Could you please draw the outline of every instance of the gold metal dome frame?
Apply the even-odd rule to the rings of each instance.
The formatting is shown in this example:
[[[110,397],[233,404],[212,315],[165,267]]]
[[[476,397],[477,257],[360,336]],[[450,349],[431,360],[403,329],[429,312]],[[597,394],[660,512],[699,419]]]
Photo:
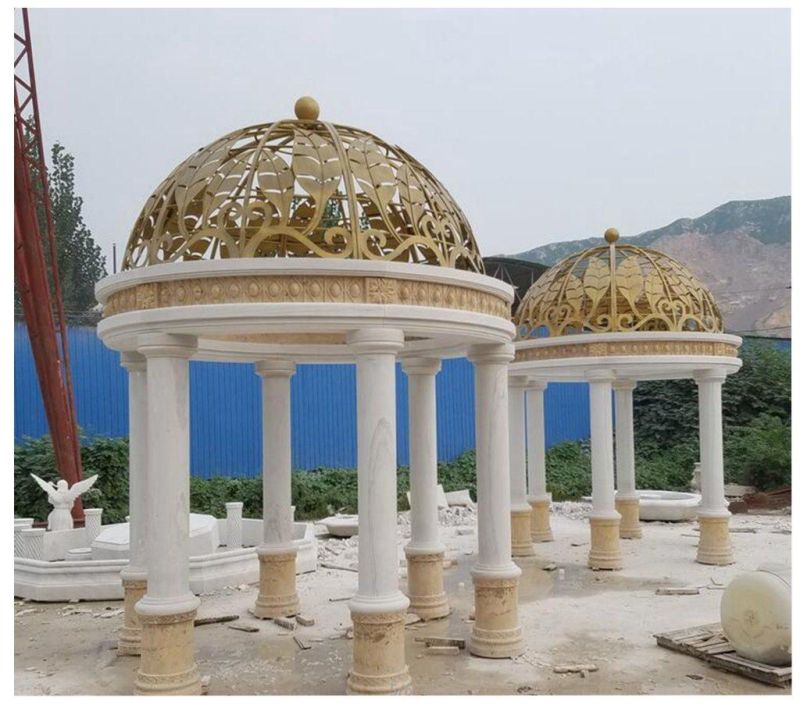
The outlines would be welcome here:
[[[462,211],[441,183],[420,163],[404,151],[363,130],[317,120],[319,108],[311,98],[303,98],[295,105],[297,119],[251,126],[226,135],[193,154],[172,171],[147,200],[130,234],[122,264],[123,270],[182,260],[261,257],[310,257],[375,260],[430,264],[484,273],[484,266],[471,228]]]
[[[590,248],[568,257],[549,269],[526,293],[515,314],[515,321],[520,339],[568,335],[586,332],[601,333],[650,331],[719,333],[723,331],[722,317],[710,291],[683,265],[660,252],[627,244],[616,244],[618,233],[610,228],[605,234],[606,244]]]

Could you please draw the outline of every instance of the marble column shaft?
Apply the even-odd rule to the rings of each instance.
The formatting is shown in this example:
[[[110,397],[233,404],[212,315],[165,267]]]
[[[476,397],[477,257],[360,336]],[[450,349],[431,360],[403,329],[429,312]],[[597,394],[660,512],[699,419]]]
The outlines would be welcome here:
[[[405,549],[408,573],[409,611],[427,620],[445,616],[450,612],[448,599],[443,587],[443,564],[445,548],[440,539],[437,498],[437,446],[435,377],[441,367],[439,359],[423,358],[408,358],[401,363],[408,378],[409,422],[411,525],[411,538]]]
[[[146,549],[147,587],[145,596],[134,606],[142,625],[141,660],[135,683],[136,692],[142,694],[200,694],[200,678],[194,659],[194,634],[193,621],[200,603],[189,588],[189,456],[190,440],[189,417],[189,359],[196,349],[196,338],[182,335],[153,334],[140,337],[139,352],[146,357],[147,417],[147,436]]]
[[[405,659],[404,636],[404,620],[409,601],[399,590],[397,543],[396,397],[395,384],[396,355],[404,345],[403,331],[387,328],[373,328],[351,332],[348,343],[355,356],[357,385],[359,559],[358,590],[349,603],[354,627],[353,666],[348,677],[347,688],[349,693],[372,694],[401,694],[410,692],[411,681]]]

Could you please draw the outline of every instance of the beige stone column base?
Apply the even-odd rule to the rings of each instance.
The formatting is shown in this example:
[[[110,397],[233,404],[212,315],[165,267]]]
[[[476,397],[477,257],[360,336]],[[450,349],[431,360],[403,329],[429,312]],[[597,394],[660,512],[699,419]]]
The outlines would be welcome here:
[[[264,619],[273,619],[277,617],[287,617],[297,615],[299,607],[299,602],[296,590],[296,550],[278,553],[270,553],[259,550],[259,592],[253,612],[256,617]]]
[[[147,586],[147,581],[142,579],[129,579],[123,578],[122,582],[124,594],[124,623],[118,634],[118,642],[117,651],[118,655],[127,655],[138,656],[141,652],[141,625],[139,617],[135,609],[135,604],[144,596]]]
[[[620,528],[620,537],[626,539],[638,539],[642,537],[642,532],[639,517],[639,498],[615,498],[615,507],[617,511],[621,515]]]
[[[535,554],[531,539],[531,510],[529,508],[524,510],[511,510],[511,517],[512,549],[512,556],[519,557],[531,556]]]
[[[535,501],[529,501],[531,508],[531,542],[536,543],[549,542],[553,541],[553,536],[550,524],[550,508],[551,502],[548,500],[539,500]]]
[[[141,655],[140,666],[134,684],[134,690],[136,695],[201,695],[201,681],[194,659],[194,621],[196,610],[173,615],[140,615],[141,629]]]
[[[511,658],[522,654],[524,650],[521,627],[518,620],[518,593],[519,577],[505,578],[473,577],[475,596],[475,623],[468,641],[468,649],[472,655],[488,658]]]
[[[591,548],[588,561],[589,567],[594,570],[617,570],[622,567],[620,547],[620,519],[600,518],[590,518],[591,536]]]
[[[347,683],[347,693],[377,695],[398,694],[405,695],[411,693],[411,679],[405,659],[405,639],[404,632],[406,611],[381,613],[377,614],[350,612],[353,623],[353,667],[348,676]]]
[[[728,565],[734,563],[733,555],[729,532],[729,517],[708,517],[698,516],[700,535],[696,559],[697,563],[715,565]]]
[[[406,549],[408,584],[408,595],[410,602],[408,612],[415,614],[425,621],[444,617],[450,614],[450,608],[448,598],[443,586],[443,568],[444,552],[432,553],[419,553]]]

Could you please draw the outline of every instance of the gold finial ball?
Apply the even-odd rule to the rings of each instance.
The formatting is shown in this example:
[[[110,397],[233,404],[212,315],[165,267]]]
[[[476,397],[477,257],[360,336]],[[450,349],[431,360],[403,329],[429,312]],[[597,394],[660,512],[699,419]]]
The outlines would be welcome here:
[[[604,236],[605,241],[610,244],[615,243],[619,238],[619,231],[614,228],[610,228],[605,231]]]
[[[314,121],[318,119],[320,111],[319,105],[315,99],[309,96],[303,96],[296,101],[294,108],[297,119],[305,121]]]

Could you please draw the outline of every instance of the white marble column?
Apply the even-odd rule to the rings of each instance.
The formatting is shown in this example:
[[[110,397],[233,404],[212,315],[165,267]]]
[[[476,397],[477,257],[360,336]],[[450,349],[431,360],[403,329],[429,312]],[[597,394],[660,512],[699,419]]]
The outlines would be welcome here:
[[[84,509],[84,545],[89,548],[93,542],[100,533],[102,526],[102,508],[92,508],[88,509]]]
[[[441,367],[440,360],[429,358],[408,358],[401,363],[408,378],[410,454],[411,538],[405,549],[408,571],[408,594],[410,602],[409,611],[427,621],[450,614],[449,602],[443,586],[443,564],[445,548],[439,537],[437,494],[437,445],[435,377]]]
[[[730,514],[727,507],[724,491],[722,388],[726,375],[722,369],[709,369],[694,373],[698,388],[701,489],[702,501],[698,512],[700,536],[696,561],[700,563],[718,565],[734,563],[728,527]]]
[[[531,537],[531,508],[527,500],[526,479],[526,434],[525,411],[525,391],[527,384],[527,376],[509,376],[509,448],[511,511],[510,510],[512,555],[516,557],[532,556],[534,552]]]
[[[226,512],[226,549],[231,550],[242,548],[243,502],[228,502],[225,504]]]
[[[262,379],[263,461],[263,542],[258,549],[260,568],[260,588],[254,611],[256,617],[269,618],[295,615],[298,610],[298,599],[296,591],[296,548],[292,540],[291,481],[291,411],[290,380],[295,371],[294,362],[282,359],[271,359],[258,362],[255,370]]]
[[[475,622],[469,641],[469,651],[477,656],[496,658],[516,656],[524,650],[518,616],[518,587],[521,571],[511,558],[510,491],[508,365],[515,355],[512,344],[483,344],[473,346],[469,355],[475,369],[476,463],[477,471],[478,539],[479,555],[471,573],[475,590]]]
[[[397,541],[396,399],[395,367],[397,354],[404,345],[403,331],[394,329],[372,328],[351,332],[347,341],[355,356],[357,373],[357,409],[359,560],[358,591],[349,603],[354,629],[353,664],[347,683],[348,692],[367,694],[396,694],[410,692],[411,681],[405,659],[404,636],[405,613],[410,601],[399,591]]]
[[[617,492],[615,500],[616,508],[621,515],[620,530],[621,538],[632,539],[641,538],[642,533],[639,518],[639,496],[636,490],[635,475],[634,426],[633,407],[633,392],[636,386],[636,381],[618,380],[613,383],[614,394],[616,430],[615,441],[615,456],[617,483]]]
[[[546,460],[544,394],[548,383],[541,381],[529,380],[526,393],[527,425],[526,433],[527,443],[528,502],[532,510],[531,525],[531,538],[533,542],[548,542],[553,540],[550,522],[550,508],[552,499],[546,488]]]
[[[200,603],[189,588],[189,483],[190,479],[189,376],[189,359],[196,349],[196,338],[182,335],[151,334],[140,337],[139,352],[146,357],[147,425],[146,555],[147,581],[146,595],[135,605],[142,627],[140,668],[135,681],[135,691],[140,694],[200,694],[200,678],[194,659],[194,636],[193,621]]]
[[[590,514],[591,536],[591,548],[589,556],[589,566],[593,569],[615,570],[621,568],[621,558],[619,538],[620,515],[615,508],[613,437],[612,402],[612,383],[614,379],[613,371],[608,370],[591,371],[587,377],[590,389],[590,424],[592,480],[592,510]]]
[[[141,624],[135,609],[136,603],[144,596],[147,584],[146,555],[148,469],[147,428],[148,417],[146,360],[142,354],[133,351],[121,353],[121,365],[128,371],[129,503],[129,563],[121,572],[125,610],[124,621],[118,636],[118,654],[123,655],[139,655],[141,646]]]

